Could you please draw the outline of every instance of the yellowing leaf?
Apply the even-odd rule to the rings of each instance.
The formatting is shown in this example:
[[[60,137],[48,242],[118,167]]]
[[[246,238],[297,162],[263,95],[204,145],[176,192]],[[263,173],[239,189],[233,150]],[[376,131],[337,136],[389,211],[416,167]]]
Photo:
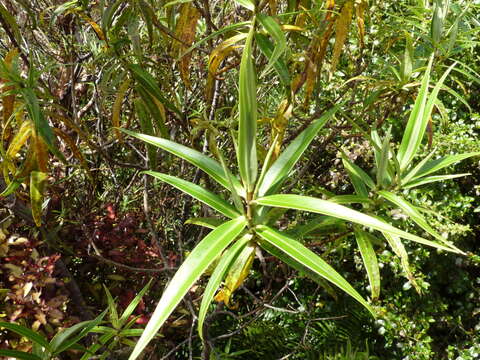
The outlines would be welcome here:
[[[230,269],[225,281],[225,283],[221,291],[214,297],[217,302],[224,302],[228,307],[230,304],[230,299],[233,293],[243,282],[248,275],[254,259],[255,255],[255,245],[247,245],[235,260]]]
[[[312,41],[312,42],[307,60],[305,72],[306,74],[305,104],[307,104],[313,92],[315,85],[320,73],[325,57],[328,44],[333,31],[333,21],[329,21],[325,30],[321,38],[319,40],[316,36]]]
[[[330,38],[333,32],[334,26],[334,14],[333,10],[335,5],[335,0],[327,0],[325,10],[326,10],[326,14],[324,22],[324,29],[322,34],[317,36],[317,35],[313,37],[307,53],[307,58],[304,75],[305,87],[305,105],[307,105],[312,94],[320,74],[322,68]],[[294,92],[298,91],[297,87]],[[300,87],[301,85],[295,85]]]
[[[37,171],[32,171],[30,175],[30,200],[31,204],[32,216],[37,227],[40,227],[42,222],[41,218],[42,212],[42,207],[44,195],[45,188],[47,181],[48,175],[45,173]]]
[[[126,79],[120,86],[118,90],[112,111],[112,124],[114,128],[115,135],[119,141],[123,141],[122,134],[118,129],[120,126],[121,111],[123,100],[124,102],[125,95],[128,89],[130,84],[130,80]]]
[[[284,99],[280,104],[276,114],[275,118],[272,123],[273,132],[272,133],[272,138],[278,140],[275,143],[275,148],[272,156],[272,160],[277,159],[281,151],[281,147],[285,133],[286,128],[288,124],[288,120],[291,118],[292,114],[293,107],[291,103],[288,99]]]
[[[33,123],[30,121],[23,122],[14,138],[12,140],[7,150],[6,154],[8,158],[13,159],[30,137],[32,133]]]
[[[241,33],[230,38],[224,41],[220,44],[211,52],[208,63],[208,72],[206,88],[206,98],[207,104],[211,104],[213,98],[215,81],[218,68],[225,58],[234,50],[240,46],[235,46],[236,43],[246,38],[248,34],[244,33]]]
[[[34,151],[39,171],[46,173],[48,170],[48,151],[47,147],[45,143],[41,137],[34,133],[32,137],[33,139]]]
[[[331,67],[330,73],[333,74],[339,61],[342,50],[346,40],[348,31],[352,20],[353,10],[353,1],[348,1],[344,4],[338,17],[335,23],[335,43],[333,51]]]
[[[34,144],[30,144],[29,148],[26,155],[25,159],[21,166],[15,175],[15,178],[20,179],[27,177],[34,168],[36,164],[35,153],[35,148]]]
[[[268,0],[269,6],[269,11],[270,15],[274,15],[277,14],[277,0]]]
[[[283,24],[285,25],[280,25],[280,28],[284,31],[296,31],[300,32],[304,31],[304,28],[295,25]]]
[[[179,18],[177,22],[175,34],[178,39],[182,40],[182,44],[175,39],[172,45],[172,50],[179,53],[174,55],[175,57],[185,52],[186,49],[190,47],[195,39],[196,29],[198,20],[200,17],[200,13],[192,3],[190,2],[181,5]],[[192,52],[189,52],[180,59],[178,66],[182,80],[187,88],[191,88],[189,70]]]
[[[88,16],[85,13],[81,12],[74,11],[72,12],[77,12],[81,18],[89,24],[95,32],[97,34],[98,38],[105,41],[107,39],[106,38],[100,26]]]
[[[3,110],[2,108],[4,126],[6,126],[7,122],[12,114],[14,108],[15,96],[14,94],[11,94],[3,96],[2,103]],[[4,58],[4,62],[7,68],[11,70],[11,65],[13,60],[18,54],[18,49],[14,48],[9,51]],[[1,90],[1,92],[6,93],[14,88],[11,86],[4,86]],[[7,81],[3,79],[0,79],[0,83]]]
[[[356,4],[355,8],[358,31],[359,37],[360,47],[364,48],[365,27],[364,18],[365,14],[365,10],[367,6],[367,4],[366,0],[359,0]]]
[[[87,170],[89,177],[92,178],[88,165],[84,157],[72,138],[67,134],[61,130],[57,128],[54,128],[54,133],[64,141],[68,146],[72,152],[73,156],[79,161],[81,166],[86,170]]]

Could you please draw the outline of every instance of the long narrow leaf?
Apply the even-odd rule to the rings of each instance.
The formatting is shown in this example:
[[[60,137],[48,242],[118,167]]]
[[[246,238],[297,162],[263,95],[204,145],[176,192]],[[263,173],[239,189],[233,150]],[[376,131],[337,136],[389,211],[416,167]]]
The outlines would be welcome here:
[[[283,262],[290,267],[298,271],[301,276],[305,276],[309,278],[314,281],[325,289],[329,295],[337,301],[338,297],[334,289],[327,280],[317,273],[318,272],[313,271],[284,252],[280,250],[276,247],[265,241],[261,241],[259,244],[262,249],[263,249]]]
[[[142,299],[142,298],[147,291],[148,291],[153,279],[151,279],[145,286],[135,297],[129,304],[122,314],[119,320],[120,325],[123,326],[126,322],[135,309]]]
[[[366,269],[371,289],[372,299],[377,299],[380,294],[380,274],[377,257],[375,251],[371,242],[368,236],[369,234],[355,226],[355,237]]]
[[[240,174],[248,194],[253,191],[254,186],[257,175],[257,157],[256,146],[257,118],[256,85],[256,78],[255,69],[252,57],[252,46],[255,29],[254,22],[247,37],[240,66],[239,79],[239,121],[238,144],[238,161]]]
[[[414,277],[410,267],[409,261],[408,254],[402,242],[401,241],[400,237],[386,233],[382,233],[396,255],[400,258],[402,267],[407,277],[412,284],[417,290],[417,292],[420,292],[420,289],[417,284]]]
[[[225,188],[230,190],[229,181],[221,165],[214,160],[196,150],[166,139],[133,132],[125,129],[119,129],[122,131],[141,140],[158,147],[172,154],[185,160],[198,167]],[[244,191],[237,178],[233,176],[235,189],[240,196],[244,196]]]
[[[451,65],[445,72],[436,84],[430,95],[428,97],[428,90],[423,88],[424,86],[428,87],[429,77],[431,67],[433,59],[433,56],[428,66],[421,89],[410,118],[407,124],[407,127],[398,152],[398,157],[401,171],[405,170],[416,154],[421,144],[429,120],[439,92],[446,78],[455,65],[456,64]],[[416,113],[416,119],[411,117]],[[419,102],[417,109],[417,101]]]
[[[369,187],[371,189],[375,189],[375,184],[371,177],[362,169],[349,160],[345,154],[342,157],[344,167],[348,172],[354,186],[359,195],[365,196],[369,195],[367,191],[364,185]]]
[[[255,41],[262,53],[269,59],[271,59],[275,48],[272,42],[268,38],[267,36],[260,33],[255,33]],[[278,58],[273,64],[273,66],[278,75],[281,82],[285,87],[289,87],[291,83],[290,74],[287,66],[285,62],[282,58]]]
[[[222,256],[218,264],[215,268],[204,291],[198,317],[198,330],[200,338],[203,340],[203,326],[206,315],[211,302],[225,275],[233,262],[240,252],[247,244],[251,239],[251,235],[245,235],[231,246]]]
[[[186,221],[185,224],[190,224],[194,225],[201,226],[211,229],[214,229],[221,225],[224,221],[221,219],[213,217],[198,217],[196,218],[191,218]]]
[[[310,125],[296,137],[280,155],[276,161],[272,165],[267,172],[259,188],[258,195],[262,196],[268,193],[271,188],[284,180],[288,175],[304,152],[318,132],[335,113],[340,107],[336,106],[324,114]]]
[[[330,201],[339,204],[364,203],[370,203],[371,201],[368,197],[356,195],[338,195],[328,199]]]
[[[362,213],[344,206],[327,201],[311,197],[289,194],[284,195],[271,195],[255,200],[256,203],[269,206],[294,209],[323,214],[342,219],[378,230],[384,232],[399,236],[406,239],[447,251],[462,253],[460,250],[454,249],[422,238],[398,229],[387,223],[371,216]]]
[[[42,360],[42,358],[38,356],[33,354],[15,350],[1,349],[0,350],[0,356],[2,357],[9,358],[7,359],[13,358],[23,360]]]
[[[16,333],[28,339],[33,342],[38,344],[48,350],[51,349],[50,345],[46,339],[42,336],[28,328],[23,326],[12,323],[4,322],[0,322],[0,328],[4,328]]]
[[[133,75],[138,82],[153,96],[170,110],[175,113],[181,118],[183,118],[182,112],[171,102],[166,99],[159,87],[154,78],[139,65],[137,64],[129,64],[129,68],[132,72]]]
[[[388,191],[379,191],[378,194],[390,202],[397,206],[413,221],[419,226],[427,232],[438,240],[445,243],[446,239],[444,238],[430,226],[418,210],[404,199]]]
[[[377,186],[381,187],[384,186],[387,182],[388,173],[387,172],[390,155],[390,134],[391,128],[390,128],[384,138],[381,149],[379,162],[377,172]]]
[[[411,170],[406,175],[402,177],[401,182],[403,184],[405,184],[409,182],[417,175],[420,170],[431,158],[434,154],[436,150],[433,150],[426,156]]]
[[[151,171],[145,171],[145,173],[163,181],[190,195],[191,196],[218,211],[229,218],[235,218],[241,216],[236,209],[230,204],[215,194],[195,184],[173,176]]]
[[[469,173],[463,173],[461,174],[457,174],[443,175],[424,177],[412,181],[406,184],[401,188],[405,189],[408,189],[426,184],[441,181],[457,178],[472,175]]]
[[[40,227],[42,222],[42,208],[45,190],[47,182],[48,176],[47,174],[39,171],[32,171],[30,175],[30,197],[32,216],[36,225],[36,226]]]
[[[375,316],[373,309],[370,306],[356,290],[339,274],[327,263],[320,257],[307,248],[299,242],[289,237],[285,234],[264,225],[259,225],[255,231],[259,236],[270,244],[294,259],[309,269],[332,283],[344,291],[355,299],[371,312]]]
[[[269,58],[269,62],[263,73],[261,77],[265,76],[284,53],[287,47],[285,35],[281,28],[276,21],[272,17],[261,14],[258,14],[257,17],[259,21],[262,25],[276,42],[273,52]]]
[[[40,135],[45,142],[50,151],[58,157],[58,158],[64,162],[66,162],[66,160],[62,153],[57,149],[54,142],[55,138],[52,130],[40,107],[40,105],[34,91],[29,88],[23,88],[21,92],[25,101],[27,110],[30,118],[34,124],[34,128],[36,133]]]
[[[458,154],[454,155],[450,155],[431,161],[427,163],[419,169],[417,174],[411,179],[414,180],[424,177],[440,170],[446,167],[455,163],[474,156],[480,156],[480,152],[469,152],[471,153]]]
[[[208,267],[222,252],[229,244],[233,242],[246,226],[246,221],[244,217],[239,218],[228,221],[211,232],[195,247],[175,274],[165,290],[153,314],[142,335],[138,341],[128,360],[136,359],[161,327],[188,291]]]
[[[56,335],[52,340],[50,344],[51,344],[52,352],[56,355],[75,346],[80,340],[89,334],[92,329],[100,324],[106,314],[108,309],[107,309],[94,319],[89,321],[82,322],[64,330]],[[79,332],[77,335],[73,336],[78,330]]]
[[[429,64],[423,78],[421,87],[418,94],[407,124],[406,128],[397,156],[402,171],[407,167],[415,155],[422,141],[429,118],[424,116],[425,108],[427,101],[431,67],[432,67],[433,57],[431,57]]]

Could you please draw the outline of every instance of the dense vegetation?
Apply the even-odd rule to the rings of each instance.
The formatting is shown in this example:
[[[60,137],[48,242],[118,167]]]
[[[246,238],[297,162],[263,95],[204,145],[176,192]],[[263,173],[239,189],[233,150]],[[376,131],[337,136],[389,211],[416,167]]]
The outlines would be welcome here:
[[[197,0],[95,0],[3,0],[0,4],[0,204],[0,357],[26,359],[442,359],[471,360],[480,358],[480,220],[480,2],[471,0],[415,0],[405,1],[345,0],[243,0],[221,1]]]

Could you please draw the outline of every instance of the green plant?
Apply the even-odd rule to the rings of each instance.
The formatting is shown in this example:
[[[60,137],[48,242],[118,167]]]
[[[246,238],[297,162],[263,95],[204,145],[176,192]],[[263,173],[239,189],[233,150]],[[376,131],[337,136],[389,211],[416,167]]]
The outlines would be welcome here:
[[[432,57],[425,73],[420,90],[411,113],[399,148],[396,154],[391,143],[390,129],[382,140],[376,130],[372,131],[370,138],[374,149],[374,167],[373,171],[376,176],[376,182],[366,172],[349,160],[348,156],[343,152],[343,162],[358,197],[351,198],[347,196],[345,201],[361,203],[365,212],[370,213],[374,216],[382,210],[399,209],[413,222],[445,246],[456,248],[453,244],[429,225],[422,213],[429,210],[416,207],[405,198],[409,190],[427,184],[465,176],[470,174],[458,174],[434,175],[439,171],[455,163],[473,156],[479,156],[480,152],[472,152],[445,156],[432,160],[435,150],[431,152],[415,165],[412,161],[417,157],[436,100],[443,83],[455,64],[448,69],[437,83],[429,95],[428,89],[433,58]],[[371,234],[356,228],[355,235],[369,278],[373,298],[378,298],[380,290],[380,273],[373,244],[381,242]],[[402,260],[402,265],[406,274],[415,287],[420,291],[409,269],[408,255],[399,237],[395,235],[384,233],[385,238],[392,249]]]
[[[104,359],[114,350],[117,345],[122,344],[129,346],[134,346],[134,342],[128,339],[130,337],[136,337],[140,336],[143,330],[130,328],[134,325],[137,318],[131,316],[138,305],[149,288],[151,280],[135,297],[120,316],[117,311],[117,306],[108,288],[104,287],[107,296],[108,308],[94,320],[82,322],[64,330],[54,336],[50,342],[37,332],[33,331],[27,327],[12,323],[0,322],[0,328],[4,328],[14,332],[30,340],[33,344],[32,353],[28,353],[14,350],[0,350],[0,355],[21,359],[32,360],[48,360],[57,358],[63,352],[71,349],[80,350],[84,353],[80,360],[88,360],[93,355],[101,349],[106,347],[99,359]],[[101,334],[96,343],[87,348],[79,345],[79,341],[90,333],[96,333]],[[107,313],[112,327],[101,325],[102,320]]]
[[[45,337],[27,327],[12,323],[0,322],[0,328],[4,328],[16,333],[32,341],[33,346],[31,353],[14,350],[0,350],[0,356],[5,356],[25,360],[49,360],[54,359],[60,354],[65,351],[72,349],[83,351],[89,351],[82,346],[78,344],[80,340],[89,334],[102,320],[106,313],[106,310],[93,320],[79,323],[56,334],[49,343]]]
[[[108,307],[108,315],[111,327],[98,325],[91,329],[91,332],[103,334],[99,337],[98,342],[89,347],[81,358],[81,360],[88,360],[91,356],[104,347],[106,347],[99,359],[105,359],[120,343],[129,346],[134,346],[134,342],[127,338],[140,336],[143,330],[141,329],[131,329],[138,317],[131,317],[132,314],[149,288],[151,283],[151,280],[135,297],[120,316],[117,311],[117,306],[108,288],[104,286],[107,297]]]
[[[257,247],[261,248],[298,270],[307,273],[314,279],[323,278],[334,284],[354,298],[374,315],[374,310],[347,281],[319,256],[286,233],[274,228],[276,221],[288,208],[322,214],[323,218],[336,218],[380,231],[393,239],[406,239],[447,251],[463,253],[455,247],[442,239],[442,243],[427,240],[394,227],[382,219],[354,210],[338,203],[364,202],[357,196],[337,197],[332,201],[292,194],[279,194],[280,188],[305,150],[318,132],[341,106],[336,106],[314,121],[273,161],[272,156],[276,140],[272,143],[259,175],[257,159],[257,135],[256,78],[252,46],[257,18],[253,18],[247,37],[241,61],[239,77],[239,123],[237,157],[241,181],[230,172],[220,151],[213,142],[210,147],[221,162],[216,161],[197,151],[169,140],[122,130],[128,134],[171,153],[195,165],[224,187],[230,191],[233,204],[196,184],[165,174],[150,171],[146,173],[168,183],[213,208],[231,220],[222,223],[219,218],[203,220],[213,230],[193,249],[166,288],[149,323],[129,358],[136,359],[191,287],[210,266],[218,259],[217,263],[204,292],[198,319],[199,336],[203,338],[203,323],[210,304],[225,275],[226,283],[217,298],[228,304],[231,294],[248,274]],[[425,122],[424,112],[428,74],[424,80],[423,92],[420,97],[419,104],[414,110],[402,144],[400,167],[403,171],[410,163],[423,138],[424,131],[418,131]],[[428,106],[435,101],[435,93],[428,100]],[[359,244],[362,249],[367,247]]]

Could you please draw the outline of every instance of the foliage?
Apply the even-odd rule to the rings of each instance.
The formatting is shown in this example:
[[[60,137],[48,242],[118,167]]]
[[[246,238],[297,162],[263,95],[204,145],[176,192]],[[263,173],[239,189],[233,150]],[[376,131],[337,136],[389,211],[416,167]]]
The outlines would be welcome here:
[[[88,2],[83,0],[38,2],[7,0],[0,4],[0,185],[2,212],[0,239],[0,291],[2,320],[38,334],[49,344],[64,329],[78,329],[108,306],[108,319],[79,341],[77,349],[61,353],[62,358],[78,358],[80,348],[97,352],[90,357],[128,357],[136,343],[132,359],[143,349],[147,356],[186,358],[303,358],[474,359],[478,351],[478,258],[479,160],[480,64],[478,35],[480,10],[477,0],[398,1],[350,0],[304,1],[159,1],[143,0]],[[30,341],[3,330],[0,351],[31,351]],[[104,346],[91,347],[93,339]]]

